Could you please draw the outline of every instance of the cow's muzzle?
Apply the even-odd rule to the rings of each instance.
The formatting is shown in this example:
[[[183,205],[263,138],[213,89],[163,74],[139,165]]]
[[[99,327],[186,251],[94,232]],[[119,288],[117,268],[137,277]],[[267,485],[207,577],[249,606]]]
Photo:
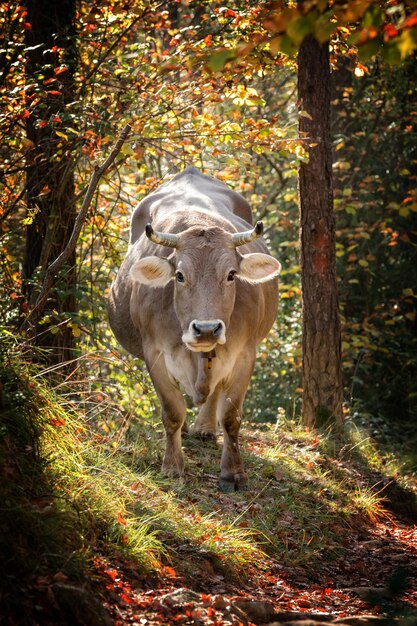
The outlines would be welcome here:
[[[191,321],[187,330],[183,335],[182,339],[189,349],[196,351],[211,351],[217,343],[224,344],[226,340],[225,325],[223,321],[219,319],[209,320],[197,320],[195,319]]]

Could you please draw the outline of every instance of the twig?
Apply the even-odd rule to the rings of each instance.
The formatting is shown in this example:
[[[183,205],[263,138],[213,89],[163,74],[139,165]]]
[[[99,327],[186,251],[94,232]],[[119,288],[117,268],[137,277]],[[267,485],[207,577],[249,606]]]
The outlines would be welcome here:
[[[70,238],[66,246],[59,256],[50,264],[45,273],[41,291],[34,305],[26,318],[24,325],[27,326],[29,320],[34,327],[39,317],[39,312],[42,311],[50,291],[54,284],[58,272],[69,258],[75,249],[88,211],[93,197],[100,179],[107,169],[111,166],[126,140],[131,130],[131,126],[128,123],[122,130],[114,146],[106,160],[101,164],[95,164],[93,173],[90,180],[81,208],[76,218],[73,230]]]

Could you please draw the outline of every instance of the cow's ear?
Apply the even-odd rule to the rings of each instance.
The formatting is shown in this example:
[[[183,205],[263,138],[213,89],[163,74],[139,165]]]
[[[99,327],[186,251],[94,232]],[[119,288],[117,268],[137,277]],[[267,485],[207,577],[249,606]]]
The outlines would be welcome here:
[[[239,270],[236,277],[251,283],[260,283],[265,282],[274,278],[281,272],[281,263],[273,257],[269,255],[261,253],[252,253],[250,254],[242,255]]]
[[[141,259],[133,264],[130,270],[130,276],[132,280],[152,287],[164,287],[171,279],[174,275],[174,268],[168,260],[154,256],[149,256]]]

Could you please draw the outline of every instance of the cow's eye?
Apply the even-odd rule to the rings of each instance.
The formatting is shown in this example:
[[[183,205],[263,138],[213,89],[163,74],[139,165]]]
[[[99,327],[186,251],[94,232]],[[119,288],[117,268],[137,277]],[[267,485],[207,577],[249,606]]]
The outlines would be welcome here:
[[[176,278],[178,282],[183,283],[185,281],[184,276],[181,271],[176,271]]]
[[[236,273],[237,273],[236,270],[231,270],[228,275],[227,277],[227,281],[232,282],[230,281],[234,281]]]

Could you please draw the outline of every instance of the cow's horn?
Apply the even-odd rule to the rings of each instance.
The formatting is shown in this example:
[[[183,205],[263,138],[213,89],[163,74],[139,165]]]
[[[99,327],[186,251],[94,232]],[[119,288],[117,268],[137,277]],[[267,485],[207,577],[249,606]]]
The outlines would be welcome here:
[[[154,230],[152,226],[148,223],[145,228],[146,235],[153,243],[173,248],[177,248],[179,244],[179,240],[178,235],[169,233],[162,233]]]
[[[263,221],[258,221],[253,229],[249,231],[240,232],[232,234],[232,239],[235,246],[236,247],[247,244],[263,235]]]

